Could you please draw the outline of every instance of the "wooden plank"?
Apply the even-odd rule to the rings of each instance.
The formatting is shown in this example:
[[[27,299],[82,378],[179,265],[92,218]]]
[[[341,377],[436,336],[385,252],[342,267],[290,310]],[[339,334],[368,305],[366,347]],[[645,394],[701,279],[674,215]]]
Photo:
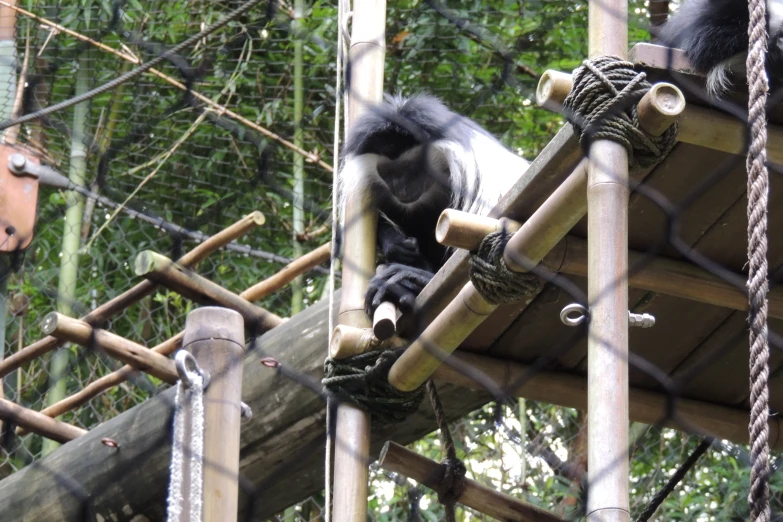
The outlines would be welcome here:
[[[323,446],[325,413],[323,399],[312,389],[319,390],[328,335],[326,302],[319,302],[261,337],[245,359],[242,398],[253,410],[254,416],[242,424],[240,463],[240,518],[252,512],[255,519],[263,519],[323,488]],[[170,435],[174,389],[170,389],[99,426],[40,460],[0,482],[0,522],[24,520],[47,522],[79,520],[88,507],[105,519],[114,521],[163,520],[168,482]],[[403,423],[385,430],[374,430],[372,455],[376,456],[386,439],[407,444],[436,429],[429,405],[423,404],[421,410]],[[450,419],[462,416],[492,399],[487,393],[467,391],[455,386],[443,386],[439,391]],[[282,365],[282,373],[259,364],[263,356],[275,357]],[[100,444],[103,437],[113,438],[121,445],[119,451]],[[285,375],[302,375],[306,381],[297,382]]]

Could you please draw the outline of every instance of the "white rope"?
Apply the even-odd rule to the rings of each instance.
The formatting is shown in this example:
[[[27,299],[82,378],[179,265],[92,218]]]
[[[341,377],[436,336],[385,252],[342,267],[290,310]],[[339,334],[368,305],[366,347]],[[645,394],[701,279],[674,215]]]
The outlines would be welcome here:
[[[190,435],[188,443],[189,450],[188,454],[190,490],[188,496],[190,505],[189,522],[198,522],[202,521],[203,491],[203,471],[204,423],[203,390],[203,379],[199,373],[188,371],[190,385],[186,386],[182,380],[178,381],[175,399],[174,430],[172,444],[172,452],[170,470],[170,482],[168,499],[167,518],[168,522],[180,522],[184,500],[182,488],[184,476],[183,471],[185,456],[185,405],[190,405]]]
[[[337,233],[339,225],[339,185],[338,181],[341,108],[342,94],[342,68],[346,37],[344,25],[345,17],[349,0],[338,0],[337,39],[336,73],[335,86],[335,115],[333,153],[333,163],[335,167],[333,176],[331,254],[329,280],[329,290],[327,356],[329,349],[329,341],[334,328],[335,316],[335,304],[334,300],[336,275],[336,262],[339,255],[339,246],[337,242]],[[331,420],[331,400],[327,396],[326,413],[325,478],[325,504],[323,510],[325,514],[325,522],[331,522],[331,491],[333,440],[330,432]]]

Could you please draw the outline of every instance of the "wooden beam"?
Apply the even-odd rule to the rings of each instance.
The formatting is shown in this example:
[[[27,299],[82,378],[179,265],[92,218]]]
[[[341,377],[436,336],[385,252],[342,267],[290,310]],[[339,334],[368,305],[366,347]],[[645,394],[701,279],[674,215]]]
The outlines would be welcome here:
[[[325,414],[324,400],[319,394],[328,337],[328,303],[324,299],[257,339],[245,358],[242,385],[242,399],[252,408],[254,416],[242,422],[240,475],[244,478],[240,494],[240,517],[263,520],[323,489]],[[126,522],[133,520],[165,520],[165,498],[168,485],[172,410],[175,390],[169,389],[91,430],[77,441],[66,444],[50,455],[0,481],[0,522],[80,520],[86,508],[107,520]],[[387,440],[408,444],[437,429],[429,405],[423,405],[421,410],[399,425],[375,431],[370,452],[373,460]],[[438,389],[449,419],[459,418],[492,400],[490,394],[447,385]],[[281,363],[282,371],[262,366],[262,357],[271,357]],[[120,452],[100,444],[102,438],[111,438],[121,444]]]
[[[209,255],[258,226],[263,225],[265,218],[263,214],[256,211],[245,216],[238,221],[197,246],[177,261],[184,266],[194,266]],[[124,310],[152,293],[158,285],[148,281],[143,281],[80,318],[80,320],[92,325],[98,324]],[[50,335],[16,352],[0,362],[0,377],[4,377],[21,366],[61,346],[64,342]]]
[[[473,480],[465,478],[464,483],[464,489],[458,502],[479,512],[502,521],[527,522],[564,522],[564,519],[536,506],[496,491]],[[441,494],[442,490],[441,484],[445,471],[445,466],[436,462],[393,442],[387,442],[380,454],[379,465],[385,470],[403,475],[420,483]]]
[[[155,252],[147,250],[138,254],[135,261],[135,273],[174,291],[199,303],[219,305],[239,312],[243,316],[247,328],[255,332],[263,332],[275,327],[284,322],[281,317],[251,303],[246,299],[201,276],[164,256]]]
[[[42,331],[64,341],[72,342],[85,347],[94,346],[103,350],[112,357],[171,384],[179,380],[172,360],[143,346],[107,331],[93,327],[85,322],[65,316],[56,312],[52,312],[45,317],[42,323]]]
[[[475,390],[485,390],[488,383],[510,395],[582,410],[587,409],[587,377],[571,373],[536,370],[529,366],[506,360],[466,353],[452,354],[453,363],[458,363],[460,368],[470,367],[474,376],[480,376],[482,383],[457,368],[457,365],[444,364],[432,375],[437,381]],[[747,444],[747,427],[749,419],[749,411],[692,399],[674,397],[672,401],[666,393],[631,387],[629,394],[630,403],[629,410],[631,420],[648,424],[660,425],[698,435],[709,435],[739,444]],[[778,417],[771,416],[769,422],[771,447],[775,450],[783,450],[783,435]]]
[[[52,440],[62,443],[68,442],[84,435],[89,432],[83,429],[49,417],[30,409],[25,408],[5,399],[0,399],[0,418],[13,424]]]

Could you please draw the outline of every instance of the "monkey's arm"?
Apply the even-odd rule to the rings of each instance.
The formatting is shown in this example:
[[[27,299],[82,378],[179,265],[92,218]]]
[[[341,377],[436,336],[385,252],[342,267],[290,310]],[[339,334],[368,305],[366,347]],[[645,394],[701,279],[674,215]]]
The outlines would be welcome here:
[[[423,268],[429,268],[426,260],[420,251],[418,242],[416,238],[406,236],[405,233],[381,216],[379,220],[377,239],[377,247],[385,264],[400,264]]]
[[[365,298],[365,310],[368,316],[372,319],[375,309],[383,302],[390,302],[396,305],[403,312],[412,311],[415,299],[432,278],[434,274],[430,271],[399,264],[389,264],[377,273],[370,282]]]

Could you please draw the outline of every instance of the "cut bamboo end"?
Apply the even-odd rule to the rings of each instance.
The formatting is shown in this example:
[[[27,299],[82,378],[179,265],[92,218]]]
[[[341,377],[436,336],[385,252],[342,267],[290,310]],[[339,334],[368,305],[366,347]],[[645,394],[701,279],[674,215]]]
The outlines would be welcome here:
[[[374,337],[373,331],[369,329],[358,328],[346,325],[339,325],[334,328],[330,341],[330,356],[334,359],[344,359],[351,356],[367,352],[375,348],[378,344]]]
[[[505,218],[497,219],[485,216],[479,216],[453,209],[446,209],[441,214],[436,226],[436,238],[438,242],[446,246],[468,250],[475,250],[488,234],[503,230],[511,234],[515,233],[521,227],[518,222]]]
[[[144,276],[156,272],[168,269],[174,269],[175,263],[166,257],[151,250],[146,250],[141,252],[136,256],[134,264],[134,271],[137,276]]]
[[[525,522],[561,522],[565,520],[540,508],[499,492],[466,478],[463,483],[464,487],[462,493],[457,501],[462,504],[498,520],[511,520]],[[379,458],[379,466],[388,471],[401,474],[432,489],[440,494],[443,490],[442,482],[445,471],[445,466],[418,454],[396,443],[390,441],[384,445]]]
[[[554,112],[561,112],[563,102],[570,92],[573,86],[572,75],[567,73],[554,70],[547,70],[542,74],[536,90],[536,101],[538,105]]]
[[[253,222],[256,226],[260,226],[264,224],[265,224],[265,215],[259,211],[254,211],[247,216],[249,220]]]
[[[396,306],[390,302],[384,302],[375,309],[373,320],[373,332],[376,338],[380,341],[384,341],[394,336],[396,332],[396,324],[400,314]]]
[[[660,136],[675,122],[685,109],[686,105],[684,94],[675,85],[668,83],[657,83],[650,89],[640,101],[637,107],[638,116],[641,127],[648,133],[654,136]]]

